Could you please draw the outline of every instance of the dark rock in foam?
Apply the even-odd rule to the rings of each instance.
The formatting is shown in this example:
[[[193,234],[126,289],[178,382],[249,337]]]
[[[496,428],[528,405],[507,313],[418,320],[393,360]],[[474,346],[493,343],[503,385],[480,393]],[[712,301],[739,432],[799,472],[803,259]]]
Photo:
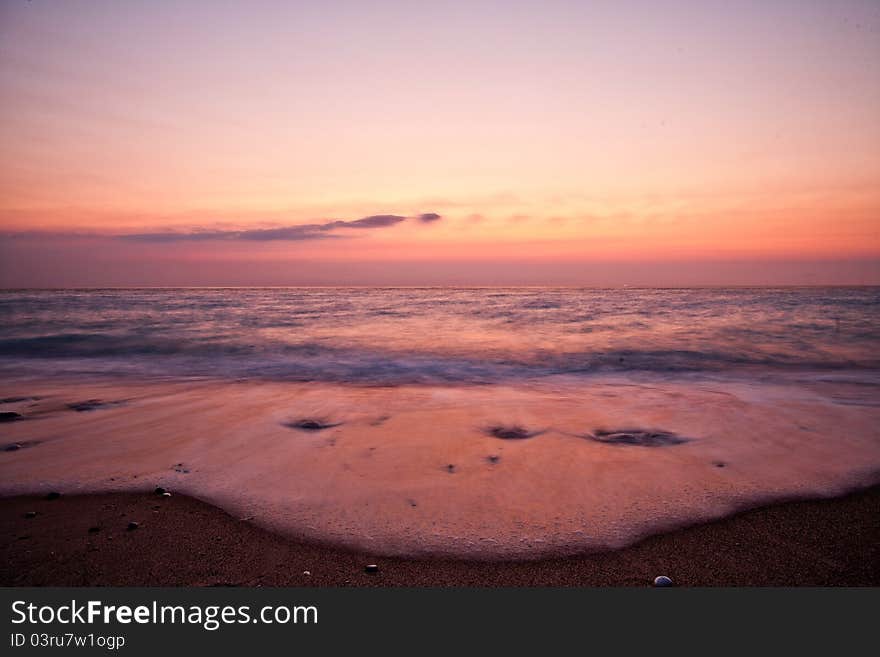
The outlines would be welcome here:
[[[126,403],[122,401],[105,401],[98,399],[91,399],[83,401],[66,404],[68,408],[77,412],[87,412],[109,407],[120,405]]]
[[[307,431],[319,431],[341,425],[341,423],[332,423],[320,420],[308,418],[282,423],[285,427]]]
[[[607,444],[652,447],[672,446],[688,442],[688,439],[671,432],[659,430],[627,429],[617,430],[599,430],[585,436],[589,439]]]
[[[485,428],[485,433],[496,438],[507,440],[518,440],[531,438],[540,434],[543,431],[530,431],[520,426],[516,425],[507,426],[505,425],[496,425]]]
[[[3,445],[0,449],[7,452],[13,452],[32,447],[39,444],[41,441],[22,441],[20,442],[8,443]]]

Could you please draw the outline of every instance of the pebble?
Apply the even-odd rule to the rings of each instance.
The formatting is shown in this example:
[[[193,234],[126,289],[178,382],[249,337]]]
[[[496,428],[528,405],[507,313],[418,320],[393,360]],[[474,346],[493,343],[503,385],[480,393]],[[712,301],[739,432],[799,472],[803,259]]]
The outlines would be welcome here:
[[[154,494],[159,495],[163,495],[166,493],[166,489],[162,487],[156,487],[154,491]]]
[[[166,491],[161,494],[162,497],[171,497],[171,493]]]
[[[127,528],[129,531],[137,529],[139,527],[139,523],[132,521],[133,522],[129,522]]]
[[[37,512],[33,511],[29,511],[24,514],[25,519],[26,518],[34,518],[37,516]]]
[[[314,419],[302,419],[300,420],[283,423],[286,427],[308,431],[319,431],[337,426],[341,423],[332,423]]]
[[[634,429],[612,430],[603,430],[596,430],[594,434],[587,434],[586,437],[601,443],[617,445],[631,445],[647,447],[660,447],[678,445],[690,440],[668,431]]]
[[[303,571],[303,575],[306,576],[310,576],[311,574],[311,572],[307,570],[305,571]]]
[[[531,438],[541,432],[531,432],[524,428],[519,426],[494,426],[486,429],[486,433],[497,438],[508,440],[515,440]]]
[[[15,412],[8,411],[4,412],[0,412],[0,422],[9,422],[16,421],[22,419],[22,415]]]
[[[294,424],[298,428],[310,430],[319,430],[325,427],[321,422],[313,420],[304,420]]]
[[[369,564],[365,566],[365,572],[367,573],[374,574],[379,572],[379,566],[376,564]]]
[[[673,581],[670,577],[663,575],[656,577],[653,581],[653,585],[656,587],[669,587],[673,586]]]
[[[97,533],[101,531],[101,528],[97,526],[92,526],[94,527],[90,527],[88,530],[89,533]]]
[[[17,451],[21,449],[21,445],[17,443],[13,443],[5,447],[5,451],[9,452],[13,451]]]
[[[49,500],[55,500],[61,497],[61,493],[54,491],[47,493],[46,499]]]

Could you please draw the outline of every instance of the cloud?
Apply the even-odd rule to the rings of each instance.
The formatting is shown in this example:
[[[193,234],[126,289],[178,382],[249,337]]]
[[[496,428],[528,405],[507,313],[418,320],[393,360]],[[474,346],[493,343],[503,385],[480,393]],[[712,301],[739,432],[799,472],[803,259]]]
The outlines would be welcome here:
[[[418,216],[418,220],[424,223],[429,223],[434,222],[442,218],[441,215],[431,212],[433,213],[425,213]]]
[[[352,221],[332,222],[342,227],[363,228],[386,227],[405,221],[406,217],[395,215],[374,215]]]
[[[229,231],[229,236],[224,239],[259,241],[295,241],[331,238],[335,236],[327,233],[327,224],[307,224],[294,226],[266,229],[255,229],[243,231]]]
[[[266,228],[244,229],[196,227],[182,230],[168,230],[136,233],[112,234],[90,231],[0,231],[0,240],[19,239],[113,239],[134,242],[155,243],[226,241],[250,241],[255,242],[339,239],[351,236],[350,230],[360,231],[391,227],[407,220],[406,216],[387,214],[368,216],[353,220],[336,220],[314,223]],[[437,213],[423,213],[411,218],[417,222],[429,223],[442,218]]]
[[[171,231],[129,234],[116,236],[120,239],[142,242],[210,241],[297,241],[338,238],[343,236],[332,232],[341,229],[370,229],[388,227],[405,221],[407,217],[396,215],[373,215],[354,220],[337,220],[321,223],[304,224],[283,227],[245,230],[192,230],[180,232]]]
[[[160,243],[182,241],[202,241],[232,239],[239,239],[243,231],[213,231],[195,230],[188,232],[175,232],[169,231],[145,233],[127,234],[115,236],[119,239],[128,241],[145,242],[153,242]]]

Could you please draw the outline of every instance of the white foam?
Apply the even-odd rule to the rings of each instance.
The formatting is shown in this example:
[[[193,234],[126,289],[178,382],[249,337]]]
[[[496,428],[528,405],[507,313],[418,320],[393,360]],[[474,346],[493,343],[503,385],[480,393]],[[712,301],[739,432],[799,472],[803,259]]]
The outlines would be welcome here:
[[[182,382],[172,383],[66,382],[39,380],[4,382],[0,396],[39,395],[43,399],[3,406],[32,418],[3,426],[4,442],[37,441],[36,445],[0,455],[0,493],[82,492],[148,490],[158,485],[212,502],[235,515],[299,538],[347,546],[380,554],[497,558],[526,558],[622,546],[646,535],[778,499],[833,495],[877,481],[880,464],[879,407],[870,400],[876,388],[832,381],[780,384],[713,381],[665,382],[609,378],[591,381],[558,379],[528,386],[366,388],[323,384]],[[654,447],[604,444],[581,437],[596,428],[660,428],[692,439],[681,445]],[[516,425],[545,432],[525,440],[499,440],[483,430],[497,424]],[[91,399],[129,400],[123,405],[79,413],[66,408],[65,403]],[[342,424],[320,431],[301,431],[283,426],[285,421],[314,417]]]

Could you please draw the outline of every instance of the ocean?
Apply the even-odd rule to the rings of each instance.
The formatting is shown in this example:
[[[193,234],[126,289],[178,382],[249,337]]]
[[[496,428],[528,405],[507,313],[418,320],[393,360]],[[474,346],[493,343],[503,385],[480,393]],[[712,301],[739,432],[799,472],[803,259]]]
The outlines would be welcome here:
[[[110,374],[223,377],[289,381],[328,381],[368,385],[504,383],[561,375],[590,376],[606,373],[702,373],[762,376],[801,371],[834,372],[871,376],[880,369],[880,288],[703,289],[431,288],[374,289],[344,288],[109,289],[105,290],[15,291],[0,292],[0,367],[56,373],[101,372]]]
[[[299,539],[390,555],[525,559],[619,547],[645,536],[779,500],[836,495],[880,482],[880,288],[689,289],[449,288],[302,288],[11,290],[0,293],[0,412],[12,420],[0,423],[0,494],[150,490],[157,486],[212,502],[236,516]]]

